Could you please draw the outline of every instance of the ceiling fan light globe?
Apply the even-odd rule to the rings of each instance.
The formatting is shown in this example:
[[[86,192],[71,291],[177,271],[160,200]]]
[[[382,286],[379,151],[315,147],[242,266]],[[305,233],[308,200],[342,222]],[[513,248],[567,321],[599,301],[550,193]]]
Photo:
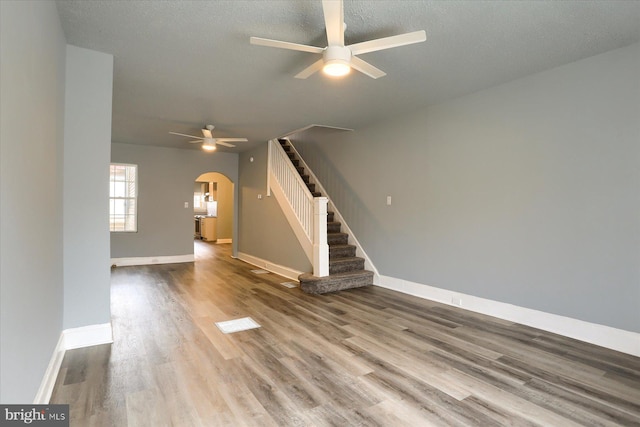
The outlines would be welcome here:
[[[350,49],[344,46],[328,46],[323,55],[324,62],[323,71],[327,75],[335,77],[339,77],[347,75],[351,69],[350,63],[352,55]]]
[[[350,73],[351,69],[350,65],[344,61],[340,60],[331,60],[324,64],[323,72],[328,75],[334,77],[341,77],[346,75]]]
[[[202,148],[206,151],[214,151],[216,150],[216,146],[215,142],[204,142],[202,146]]]

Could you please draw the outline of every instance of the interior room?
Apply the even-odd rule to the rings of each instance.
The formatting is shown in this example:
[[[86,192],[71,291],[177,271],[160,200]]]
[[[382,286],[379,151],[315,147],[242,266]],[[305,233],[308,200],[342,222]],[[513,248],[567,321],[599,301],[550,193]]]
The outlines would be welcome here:
[[[640,24],[640,1],[372,1],[364,0],[170,1],[0,1],[0,404],[68,404],[72,425],[640,425]]]

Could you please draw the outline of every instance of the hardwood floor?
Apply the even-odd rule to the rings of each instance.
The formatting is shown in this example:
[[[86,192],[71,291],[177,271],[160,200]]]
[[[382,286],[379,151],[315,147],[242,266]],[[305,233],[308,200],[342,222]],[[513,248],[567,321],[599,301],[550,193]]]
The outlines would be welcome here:
[[[117,268],[112,271],[112,316],[114,344],[67,351],[50,403],[70,403],[72,426],[454,426],[534,426],[640,426],[640,358],[612,351],[513,323],[375,287],[355,289],[316,297],[281,285],[288,280],[273,274],[253,274],[254,267],[230,257],[230,246],[196,242],[196,263]],[[260,324],[261,328],[225,335],[213,323],[248,316]]]

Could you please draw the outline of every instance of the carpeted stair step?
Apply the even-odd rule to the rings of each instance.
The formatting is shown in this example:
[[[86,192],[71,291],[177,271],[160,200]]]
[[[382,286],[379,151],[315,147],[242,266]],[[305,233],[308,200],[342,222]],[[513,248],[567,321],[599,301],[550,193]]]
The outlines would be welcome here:
[[[336,244],[340,245],[344,245],[348,244],[348,234],[344,233],[327,233],[327,241],[329,246]]]
[[[314,197],[320,197],[323,195],[319,192],[313,191],[311,192],[313,196]]]
[[[310,177],[308,176],[310,175],[306,175],[302,174],[300,175],[303,180],[306,183],[304,184],[309,184]]]
[[[373,284],[373,272],[364,270],[360,270],[334,274],[323,277],[316,277],[309,273],[302,274],[298,277],[302,291],[312,294],[321,294],[359,287],[368,286]]]
[[[333,259],[351,257],[355,257],[356,251],[356,246],[352,245],[344,244],[336,244],[334,245],[329,245],[329,256],[330,260]]]
[[[310,183],[306,181],[305,182],[309,190],[313,193],[315,192],[315,186],[317,186],[313,183]],[[303,179],[304,181],[304,178]]]
[[[296,166],[296,168],[298,172],[301,176],[304,175],[304,168],[299,166]]]
[[[336,274],[351,271],[364,270],[364,259],[359,257],[350,257],[346,258],[337,258],[329,260],[329,275]]]
[[[334,220],[334,212],[328,211],[327,214],[327,222],[333,222]]]
[[[341,223],[339,222],[327,221],[327,232],[330,233],[339,233],[341,230]]]
[[[295,153],[291,152],[286,152],[286,153],[291,160],[294,160],[295,158]]]

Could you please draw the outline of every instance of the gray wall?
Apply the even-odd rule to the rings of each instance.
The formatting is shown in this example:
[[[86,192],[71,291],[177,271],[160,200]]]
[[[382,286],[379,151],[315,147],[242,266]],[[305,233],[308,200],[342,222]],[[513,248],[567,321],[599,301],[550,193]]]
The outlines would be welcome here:
[[[64,329],[110,322],[109,219],[109,169],[112,101],[113,56],[73,46],[67,46],[65,109],[64,166],[64,266],[65,306]]]
[[[240,210],[239,221],[239,251],[259,258],[303,272],[312,272],[312,267],[282,212],[274,196],[267,197],[266,176],[267,142],[254,149],[241,154],[239,168],[240,182],[239,206]],[[258,195],[262,195],[262,199],[258,199]],[[249,161],[252,156],[254,161]]]
[[[640,43],[521,79],[403,117],[397,117],[351,133],[337,132],[305,135],[296,145],[321,181],[381,274],[640,333]],[[385,206],[386,195],[392,195],[392,206]]]
[[[138,210],[138,231],[134,233],[111,233],[111,258],[132,257],[174,256],[194,254],[193,241],[194,226],[193,197],[194,182],[202,173],[214,171],[224,174],[233,182],[238,182],[238,154],[225,152],[208,153],[200,150],[166,148],[118,143],[112,143],[111,162],[137,164],[139,183]],[[232,251],[236,252],[237,244],[234,240]],[[189,202],[189,208],[184,208],[184,202]],[[233,220],[235,230],[237,219]],[[237,213],[237,206],[233,211]]]
[[[0,266],[0,403],[28,403],[33,401],[61,332],[63,320],[63,283],[62,184],[64,109],[65,41],[54,2],[13,2],[1,1],[0,7]]]

